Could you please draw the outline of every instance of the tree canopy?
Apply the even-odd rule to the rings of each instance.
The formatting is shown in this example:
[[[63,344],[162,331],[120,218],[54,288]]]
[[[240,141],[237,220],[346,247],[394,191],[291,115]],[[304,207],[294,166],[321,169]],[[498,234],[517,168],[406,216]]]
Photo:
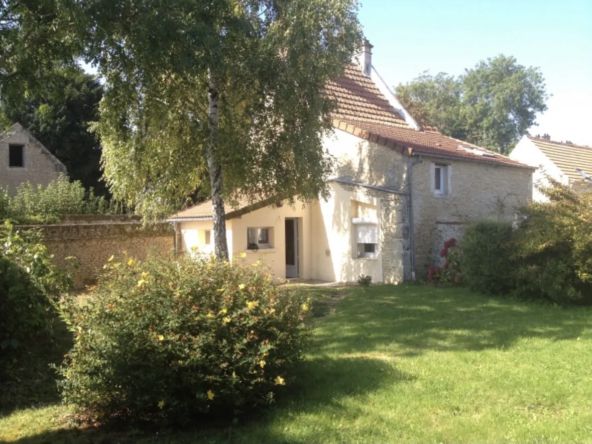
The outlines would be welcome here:
[[[548,97],[543,76],[539,69],[520,65],[515,58],[502,55],[479,62],[474,68],[466,70],[464,74],[456,77],[441,72],[435,76],[425,72],[408,84],[400,84],[396,89],[398,98],[421,125],[436,126],[443,134],[460,139],[506,154],[510,152],[521,137],[527,133],[528,128],[536,124],[536,114],[546,111],[547,107],[545,103]]]
[[[18,121],[29,131],[53,154],[66,166],[70,178],[81,182],[86,189],[93,187],[97,195],[105,195],[107,191],[106,183],[100,180],[102,175],[100,164],[101,151],[98,136],[89,131],[89,124],[99,120],[99,103],[103,95],[103,87],[95,77],[86,73],[79,67],[69,67],[54,70],[45,81],[19,100],[0,101],[0,117],[6,127]]]
[[[349,63],[361,40],[356,0],[169,0],[161,3],[148,0],[96,0],[92,2],[73,2],[69,0],[0,0],[0,11],[4,18],[0,31],[3,69],[0,63],[0,85],[5,96],[15,83],[28,85],[39,80],[39,72],[48,71],[54,63],[81,58],[97,67],[106,84],[99,123],[94,127],[102,142],[104,175],[113,196],[148,217],[159,217],[176,209],[196,190],[212,197],[216,255],[227,258],[224,202],[245,199],[252,201],[277,196],[309,200],[326,192],[324,181],[332,165],[322,146],[323,136],[332,130],[330,114],[335,102],[322,93],[327,80],[340,75],[345,65]],[[25,80],[16,83],[17,73]]]
[[[322,146],[323,136],[333,129],[329,115],[335,103],[322,93],[327,81],[340,74],[358,46],[360,37],[355,0],[264,1],[238,0],[217,2],[191,0],[163,2],[108,2],[109,10],[86,10],[87,23],[84,29],[101,31],[88,37],[87,58],[98,64],[106,82],[106,94],[101,106],[101,119],[96,128],[104,145],[103,164],[106,178],[114,195],[145,214],[156,216],[170,212],[197,189],[213,198],[215,251],[221,257],[227,257],[224,210],[223,203],[241,198],[252,201],[277,196],[312,199],[325,192],[325,179],[332,165]]]

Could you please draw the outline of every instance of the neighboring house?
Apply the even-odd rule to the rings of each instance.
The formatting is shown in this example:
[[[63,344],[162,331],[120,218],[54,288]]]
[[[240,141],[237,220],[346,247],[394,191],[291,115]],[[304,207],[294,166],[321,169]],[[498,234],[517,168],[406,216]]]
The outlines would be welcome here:
[[[546,175],[566,185],[579,188],[591,181],[592,173],[592,147],[578,146],[567,142],[563,143],[550,140],[549,136],[540,137],[524,136],[510,154],[510,158],[537,168],[533,178],[536,184],[544,185],[548,183]],[[546,201],[547,199],[539,190],[535,189],[533,195],[533,201]]]
[[[66,167],[24,128],[19,123],[15,123],[9,130],[0,134],[0,188],[7,189],[10,194],[15,194],[17,186],[28,181],[35,185],[46,185],[63,173],[67,172]]]
[[[315,279],[340,282],[355,282],[360,275],[371,275],[374,282],[396,283],[426,274],[428,266],[441,259],[438,255],[444,241],[453,236],[461,236],[464,222],[483,218],[514,219],[517,208],[527,204],[531,196],[533,168],[473,145],[447,137],[434,130],[421,129],[392,93],[372,66],[370,44],[366,45],[356,64],[347,67],[344,76],[329,84],[327,90],[338,102],[339,107],[333,118],[335,134],[324,141],[325,148],[337,159],[333,176],[328,181],[329,199],[316,201],[304,206],[299,201],[294,208],[272,200],[227,209],[227,234],[232,260],[243,260],[249,263],[260,260],[269,265],[276,277]],[[211,201],[175,214],[170,220],[176,226],[178,251],[212,251],[213,241]],[[245,252],[247,259],[237,259],[237,254]]]

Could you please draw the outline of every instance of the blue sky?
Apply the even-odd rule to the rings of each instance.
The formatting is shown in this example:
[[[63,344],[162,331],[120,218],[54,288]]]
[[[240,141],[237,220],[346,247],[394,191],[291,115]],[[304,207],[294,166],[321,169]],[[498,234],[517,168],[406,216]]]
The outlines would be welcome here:
[[[540,68],[546,80],[547,90],[552,96],[547,102],[548,110],[536,119],[540,126],[531,128],[531,134],[549,133],[554,140],[569,140],[578,144],[592,145],[592,0],[362,0],[359,17],[366,36],[374,46],[373,64],[390,86],[408,82],[426,69],[432,73],[445,72],[456,75],[473,66],[479,61],[502,54],[515,56],[520,64]]]

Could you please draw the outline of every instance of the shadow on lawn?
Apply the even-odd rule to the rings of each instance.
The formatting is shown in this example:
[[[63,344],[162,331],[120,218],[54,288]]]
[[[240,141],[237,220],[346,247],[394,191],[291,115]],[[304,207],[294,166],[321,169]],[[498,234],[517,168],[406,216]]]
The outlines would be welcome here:
[[[230,426],[230,420],[216,423],[212,418],[205,418],[204,424],[200,424],[200,428],[178,432],[161,432],[157,434],[145,430],[132,433],[128,431],[119,431],[107,428],[80,429],[75,428],[49,432],[15,441],[21,444],[98,444],[133,443],[137,444],[152,443],[187,444],[197,442],[286,442],[286,437],[274,428],[274,420],[278,417],[296,417],[317,411],[319,407],[332,410],[337,413],[346,409],[343,402],[346,398],[371,396],[375,392],[386,386],[403,383],[413,380],[411,376],[398,371],[393,364],[378,359],[360,358],[342,358],[322,357],[306,361],[297,369],[296,382],[288,392],[282,395],[272,409],[263,410],[257,414],[242,418],[240,426]]]
[[[52,335],[46,333],[26,345],[23,352],[10,368],[11,377],[0,383],[0,418],[7,416],[15,409],[27,408],[50,404],[60,401],[56,383],[57,373],[49,366],[61,364],[64,356],[72,346],[72,336],[63,321],[55,316]]]
[[[396,346],[395,356],[413,356],[428,351],[474,351],[509,347],[522,338],[544,338],[554,341],[575,339],[592,326],[592,310],[584,307],[561,307],[506,298],[489,297],[472,293],[462,288],[438,288],[414,285],[372,287],[366,294],[359,291],[353,293],[342,302],[335,316],[327,318],[316,336],[316,342],[321,352],[342,353],[368,352]]]

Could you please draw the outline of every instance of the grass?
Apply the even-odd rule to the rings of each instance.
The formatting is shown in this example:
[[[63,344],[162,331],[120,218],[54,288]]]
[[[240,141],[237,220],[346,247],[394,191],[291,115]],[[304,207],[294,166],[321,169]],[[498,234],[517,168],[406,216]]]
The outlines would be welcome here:
[[[0,419],[0,441],[34,444],[47,443],[118,443],[123,442],[185,444],[197,442],[295,442],[591,442],[592,435],[592,310],[588,308],[567,308],[480,296],[463,289],[405,285],[358,288],[312,290],[326,292],[335,299],[346,292],[336,309],[330,303],[327,316],[317,319],[313,346],[307,361],[299,371],[298,384],[278,402],[275,408],[234,426],[208,426],[185,432],[153,433],[133,431],[120,432],[72,428],[63,420],[71,411],[69,407],[56,405],[35,409],[18,410]]]

